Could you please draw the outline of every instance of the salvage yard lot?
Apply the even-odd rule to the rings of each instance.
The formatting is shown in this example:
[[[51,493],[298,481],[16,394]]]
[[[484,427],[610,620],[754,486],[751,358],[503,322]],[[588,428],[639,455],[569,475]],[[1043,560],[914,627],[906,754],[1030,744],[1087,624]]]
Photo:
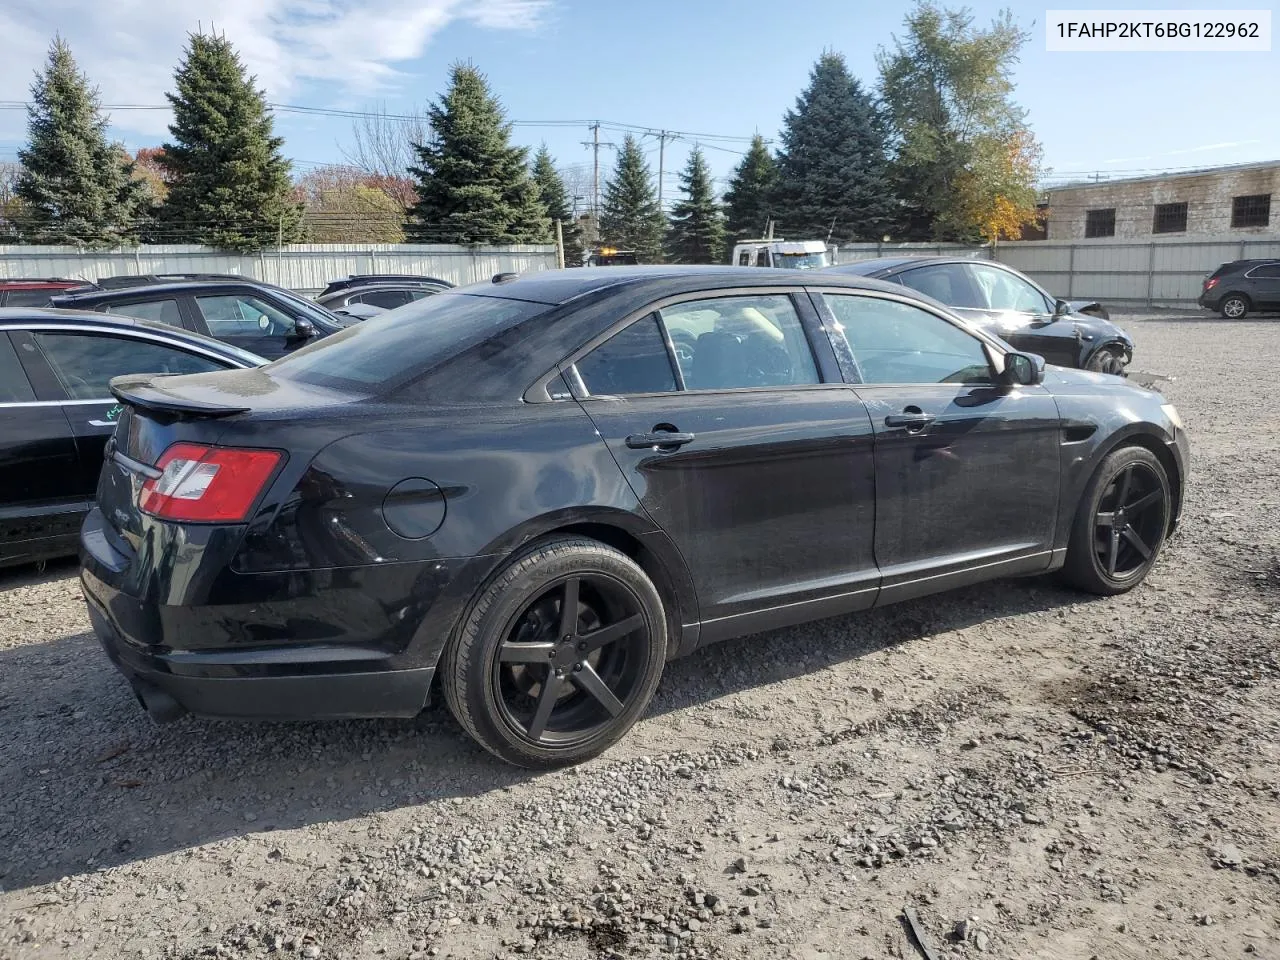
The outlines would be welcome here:
[[[1170,314],[1118,318],[1138,342],[1135,367],[1176,377],[1163,387],[1190,430],[1194,463],[1182,526],[1146,584],[1130,596],[1098,600],[1038,580],[1000,583],[715,646],[669,666],[648,717],[607,755],[578,769],[538,775],[505,766],[469,741],[439,704],[414,721],[251,725],[186,720],[160,728],[146,717],[90,635],[72,566],[0,574],[0,957],[566,957],[635,956],[850,958],[919,955],[899,918],[912,905],[934,949],[947,954],[1027,958],[1280,956],[1280,399],[1280,319],[1239,322]]]

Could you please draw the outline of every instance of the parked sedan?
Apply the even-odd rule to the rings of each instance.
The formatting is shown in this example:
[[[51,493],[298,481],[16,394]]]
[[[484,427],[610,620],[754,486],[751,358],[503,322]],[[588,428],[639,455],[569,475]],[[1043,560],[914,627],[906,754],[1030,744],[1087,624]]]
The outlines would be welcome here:
[[[121,407],[108,389],[108,381],[119,374],[146,372],[180,374],[250,367],[265,363],[262,359],[215,340],[156,323],[93,313],[33,308],[0,308],[0,567],[75,553],[79,526],[91,504],[103,460],[103,451]]]
[[[1252,311],[1280,311],[1280,260],[1253,259],[1236,261],[1222,264],[1204,281],[1202,292],[1198,299],[1200,306],[1219,313],[1227,320],[1242,320]]]
[[[340,316],[309,300],[280,287],[251,280],[190,275],[198,279],[170,280],[164,277],[126,277],[104,289],[91,287],[54,296],[54,305],[158,321],[214,338],[271,360],[355,323],[356,318]]]
[[[667,660],[715,641],[895,602],[998,577],[1062,572],[1075,586],[1100,594],[1121,594],[1143,581],[1179,515],[1189,454],[1177,411],[1160,396],[1118,379],[1047,366],[900,285],[814,272],[722,267],[616,267],[538,273],[440,294],[358,325],[264,367],[246,373],[116,379],[112,389],[126,407],[82,540],[82,580],[90,617],[107,651],[154,716],[285,717],[411,716],[423,708],[435,677],[459,723],[496,756],[533,768],[573,763],[602,752],[643,714]]]
[[[1043,356],[1049,363],[1124,376],[1135,346],[1126,332],[1109,320],[1106,310],[1095,301],[1068,301],[1056,299],[1027,276],[1001,263],[961,258],[929,257],[899,257],[861,261],[827,268],[831,272],[870,277],[898,283],[930,296],[1016,348]]]

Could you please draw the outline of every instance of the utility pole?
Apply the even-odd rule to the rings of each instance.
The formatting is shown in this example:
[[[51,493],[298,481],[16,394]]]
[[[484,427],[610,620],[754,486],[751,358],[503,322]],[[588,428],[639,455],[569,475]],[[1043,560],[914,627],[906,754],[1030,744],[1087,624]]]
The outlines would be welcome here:
[[[667,131],[663,130],[659,132],[659,160],[658,183],[657,196],[659,211],[665,214],[663,210],[663,190],[664,174],[665,142],[668,137]]]
[[[599,153],[601,147],[616,147],[612,142],[602,142],[599,138],[600,123],[597,121],[587,126],[593,133],[592,141],[581,141],[583,147],[590,147],[593,152],[593,189],[591,209],[591,215],[598,224],[600,200],[600,186]]]

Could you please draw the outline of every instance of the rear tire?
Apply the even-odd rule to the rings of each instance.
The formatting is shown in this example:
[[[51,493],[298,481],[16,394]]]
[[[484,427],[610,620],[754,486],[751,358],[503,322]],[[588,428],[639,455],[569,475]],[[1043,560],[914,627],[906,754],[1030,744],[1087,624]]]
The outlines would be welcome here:
[[[523,767],[544,769],[576,764],[597,756],[620,739],[643,714],[661,677],[667,646],[667,622],[660,594],[642,568],[623,553],[592,539],[568,537],[541,542],[517,557],[484,587],[442,656],[439,674],[446,702],[461,726],[484,747],[504,760]]]
[[[1238,294],[1230,294],[1219,303],[1219,311],[1223,318],[1230,320],[1240,320],[1246,317],[1251,306],[1250,302],[1245,296]]]
[[[1078,589],[1101,595],[1115,595],[1127,592],[1143,581],[1158,558],[1167,534],[1172,500],[1169,480],[1163,465],[1151,451],[1141,446],[1126,446],[1112,452],[1102,462],[1086,488],[1076,512],[1062,575],[1065,581]]]

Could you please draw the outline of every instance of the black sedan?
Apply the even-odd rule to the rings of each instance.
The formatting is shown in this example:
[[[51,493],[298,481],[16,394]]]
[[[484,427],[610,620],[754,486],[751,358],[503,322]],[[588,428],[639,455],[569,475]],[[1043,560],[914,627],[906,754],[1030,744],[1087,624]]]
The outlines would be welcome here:
[[[368,321],[255,371],[116,380],[112,388],[126,408],[82,540],[82,581],[94,630],[153,715],[237,717],[411,716],[423,708],[435,677],[458,721],[491,752],[532,768],[582,761],[616,741],[644,711],[667,660],[718,640],[876,606],[998,577],[1062,572],[1076,586],[1101,594],[1123,593],[1144,580],[1179,515],[1189,456],[1178,413],[1160,396],[1113,377],[1046,366],[899,285],[811,272],[705,267],[620,267],[544,272],[443,293]]]
[[[220,342],[167,325],[94,313],[35,308],[0,308],[0,567],[76,553],[79,527],[92,502],[102,464],[104,448],[121,407],[108,388],[108,381],[119,374],[145,372],[181,374],[257,366],[265,360]]]
[[[1068,301],[1056,299],[1028,277],[1008,266],[995,262],[962,258],[928,257],[900,257],[867,260],[826,268],[830,272],[876,278],[904,285],[939,301],[1019,350],[1040,354],[1049,363],[1124,376],[1135,346],[1127,333],[1109,320],[1106,310],[1095,301]]]
[[[207,275],[190,275],[185,279],[172,280],[165,277],[127,277],[104,288],[84,288],[53,296],[53,305],[158,321],[220,340],[272,360],[357,322],[357,318],[341,316],[308,299],[277,286],[244,279],[230,279]]]

